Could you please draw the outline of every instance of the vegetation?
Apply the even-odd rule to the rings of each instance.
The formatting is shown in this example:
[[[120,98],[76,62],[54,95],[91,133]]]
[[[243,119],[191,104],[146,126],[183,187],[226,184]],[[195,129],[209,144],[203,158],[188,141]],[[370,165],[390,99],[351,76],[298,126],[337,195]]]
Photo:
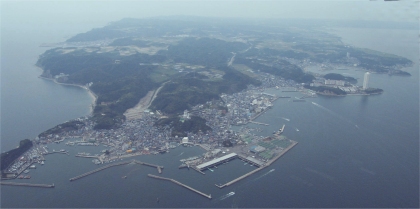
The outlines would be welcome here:
[[[180,63],[187,63],[197,65],[202,65],[211,67],[218,66],[222,66],[227,64],[229,60],[233,55],[231,52],[234,52],[244,50],[248,47],[246,44],[239,42],[228,42],[216,39],[208,38],[186,38],[176,44],[169,47],[167,52],[163,53],[175,62]]]
[[[379,94],[383,92],[383,89],[377,88],[370,88],[363,90],[366,92],[364,93],[371,94]]]
[[[219,95],[222,93],[235,93],[243,90],[250,84],[258,86],[262,83],[235,70],[233,70],[227,67],[221,67],[226,72],[222,80],[214,81],[193,77],[193,73],[188,74],[183,77],[178,78],[167,84],[161,89],[157,97],[153,102],[150,108],[154,110],[160,110],[165,113],[170,114],[180,113],[186,109],[188,109],[195,105],[204,103],[213,99],[219,99]]]
[[[46,131],[45,131],[38,135],[40,137],[45,137],[51,134],[58,134],[66,131],[77,130],[84,126],[85,124],[82,122],[75,120],[73,121],[69,121],[62,124],[56,126]]]
[[[338,88],[331,87],[325,86],[318,86],[318,87],[306,85],[304,87],[308,89],[310,89],[316,91],[318,93],[329,95],[345,95],[348,94],[344,91]]]
[[[173,117],[161,119],[157,121],[155,125],[160,126],[168,125],[172,127],[173,128],[171,134],[172,136],[185,137],[187,136],[187,132],[197,133],[201,131],[201,132],[205,133],[212,130],[209,126],[206,125],[206,120],[200,117],[194,116],[191,117],[191,119],[183,120],[179,120],[181,119],[177,116],[173,116]]]
[[[332,73],[331,73],[324,75],[325,80],[326,79],[335,80],[341,80],[346,81],[352,83],[357,83],[357,79],[354,78],[349,76],[344,76],[340,74]]]
[[[19,147],[11,150],[7,152],[1,154],[1,166],[2,176],[3,174],[3,170],[7,168],[18,158],[24,153],[28,150],[33,146],[32,141],[31,141],[28,139],[23,139],[25,140],[21,140],[19,144]]]
[[[235,58],[235,63],[247,65],[247,66],[256,71],[260,71],[283,77],[283,78],[293,80],[299,83],[308,83],[312,82],[315,78],[313,75],[304,73],[302,69],[299,67],[289,62],[284,60],[280,60],[273,66],[269,66],[255,62],[256,61],[248,59],[237,57],[239,58]]]

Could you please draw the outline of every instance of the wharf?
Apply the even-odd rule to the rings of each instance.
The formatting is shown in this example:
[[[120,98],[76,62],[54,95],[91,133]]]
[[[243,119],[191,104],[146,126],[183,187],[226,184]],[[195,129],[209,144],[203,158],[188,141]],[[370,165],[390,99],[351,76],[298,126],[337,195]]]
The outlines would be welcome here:
[[[249,123],[254,123],[255,124],[262,125],[269,126],[269,124],[258,122],[253,121],[249,121]]]
[[[46,184],[33,184],[25,183],[9,182],[5,182],[1,181],[0,184],[3,185],[21,186],[34,187],[50,188],[54,188],[55,186],[54,184],[50,185]]]
[[[99,168],[89,172],[83,174],[69,179],[70,181],[74,181],[84,177],[95,173],[111,167],[122,165],[128,164],[132,162],[129,161],[125,161],[127,162],[122,162],[109,165]]]
[[[165,167],[161,166],[160,166],[152,164],[139,161],[135,160],[134,163],[142,165],[144,165],[157,168],[159,174],[163,173],[162,172],[162,169]]]
[[[201,195],[210,199],[212,199],[211,195],[212,194],[208,195],[193,188],[187,185],[181,183],[173,179],[167,178],[162,177],[153,175],[152,174],[148,174],[148,176],[154,178],[164,180],[170,181],[174,183],[184,187],[188,189]]]
[[[217,185],[216,183],[216,186],[220,188],[220,189],[228,186],[237,182],[265,168],[269,166],[279,158],[291,149],[296,145],[298,144],[298,142],[290,140],[292,143],[289,147],[284,150],[277,156],[271,160],[266,163],[266,164],[254,170],[239,177],[229,182],[222,185]]]
[[[64,151],[51,151],[53,152],[49,152],[42,154],[45,155],[57,153],[66,154],[68,155],[68,152]]]

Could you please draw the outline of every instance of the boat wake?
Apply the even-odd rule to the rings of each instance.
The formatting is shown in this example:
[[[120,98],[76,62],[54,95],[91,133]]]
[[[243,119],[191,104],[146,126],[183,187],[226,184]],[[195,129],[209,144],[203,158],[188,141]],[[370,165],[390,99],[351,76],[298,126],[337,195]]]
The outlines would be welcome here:
[[[353,125],[357,128],[359,129],[359,127],[357,126],[358,125],[340,115],[336,113],[325,107],[314,102],[312,102],[312,104],[324,110],[332,115],[341,119]]]
[[[283,119],[287,121],[290,121],[290,119],[284,117],[280,117]]]
[[[235,193],[236,192],[231,192],[227,194],[220,197],[220,198],[218,199],[223,200],[229,197],[234,195]]]
[[[257,180],[269,174],[270,174],[270,173],[275,171],[275,169],[271,169],[271,170],[260,176],[253,180]]]

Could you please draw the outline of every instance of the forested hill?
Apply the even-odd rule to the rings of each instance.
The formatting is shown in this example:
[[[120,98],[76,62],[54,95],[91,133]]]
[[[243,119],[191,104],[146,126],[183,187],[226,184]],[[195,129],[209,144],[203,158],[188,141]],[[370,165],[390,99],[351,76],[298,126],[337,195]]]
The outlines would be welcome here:
[[[410,75],[397,67],[409,65],[411,61],[405,58],[369,50],[356,48],[344,45],[338,37],[305,26],[298,29],[298,25],[283,24],[279,22],[267,21],[250,22],[246,20],[230,19],[172,17],[168,18],[124,19],[111,23],[104,27],[94,29],[85,33],[75,35],[58,48],[50,49],[40,56],[37,65],[43,69],[43,77],[52,78],[59,82],[72,84],[87,85],[98,97],[93,114],[97,129],[104,129],[116,128],[125,118],[123,114],[127,109],[136,105],[148,92],[157,88],[166,83],[153,102],[151,108],[169,114],[176,114],[195,105],[218,98],[220,93],[231,93],[241,91],[249,85],[259,85],[258,77],[261,72],[267,73],[300,83],[310,84],[315,77],[302,69],[309,64],[328,66],[328,65],[341,64],[360,67],[372,71],[389,73],[395,75]]]

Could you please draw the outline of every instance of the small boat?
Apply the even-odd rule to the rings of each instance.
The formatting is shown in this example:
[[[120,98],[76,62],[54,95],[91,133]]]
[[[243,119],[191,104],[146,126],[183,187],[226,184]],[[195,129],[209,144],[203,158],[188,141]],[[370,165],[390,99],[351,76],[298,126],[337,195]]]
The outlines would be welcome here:
[[[128,177],[126,176],[122,176],[122,179],[126,179]]]
[[[208,170],[211,170],[209,171],[214,172],[212,169],[208,168]]]
[[[24,172],[25,174],[30,172],[28,171],[30,170],[25,170]]]
[[[32,177],[28,175],[23,177],[25,178],[23,179],[30,179]]]

